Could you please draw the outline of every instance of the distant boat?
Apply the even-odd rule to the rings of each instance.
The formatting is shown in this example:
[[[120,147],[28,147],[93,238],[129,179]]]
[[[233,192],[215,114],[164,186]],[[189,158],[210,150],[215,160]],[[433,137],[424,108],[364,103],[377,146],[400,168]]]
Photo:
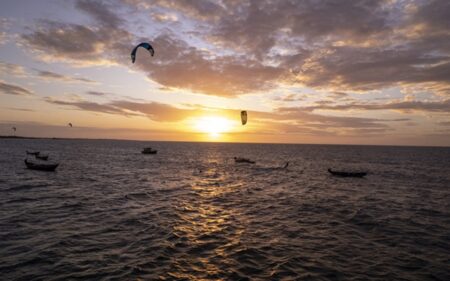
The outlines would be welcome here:
[[[157,150],[152,149],[151,147],[146,147],[148,148],[144,148],[142,151],[142,154],[157,154]]]
[[[47,161],[49,156],[47,155],[40,155],[40,154],[39,152],[36,156],[35,154],[35,158],[41,160]]]
[[[35,155],[36,156],[40,154],[40,153],[41,152],[37,151],[32,152],[34,151],[28,151],[27,149],[26,154],[29,155]]]
[[[46,171],[53,171],[57,168],[59,164],[45,164],[29,162],[26,158],[24,161],[28,169]]]
[[[367,172],[350,172],[338,171],[334,171],[330,169],[328,169],[328,172],[335,176],[346,177],[363,177],[367,175]]]
[[[255,161],[250,160],[250,159],[238,157],[234,157],[235,163],[244,163],[255,164]]]

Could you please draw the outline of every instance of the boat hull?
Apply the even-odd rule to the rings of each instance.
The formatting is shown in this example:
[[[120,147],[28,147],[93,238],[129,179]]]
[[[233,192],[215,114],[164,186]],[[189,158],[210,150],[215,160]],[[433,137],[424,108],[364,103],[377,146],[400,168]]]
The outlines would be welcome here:
[[[359,177],[359,178],[363,177],[367,175],[367,172],[349,172],[337,171],[333,171],[330,169],[328,169],[328,172],[333,175],[335,176],[344,177]]]
[[[38,164],[27,161],[27,159],[24,160],[24,161],[28,169],[43,171],[55,171],[55,169],[60,165],[58,164]]]

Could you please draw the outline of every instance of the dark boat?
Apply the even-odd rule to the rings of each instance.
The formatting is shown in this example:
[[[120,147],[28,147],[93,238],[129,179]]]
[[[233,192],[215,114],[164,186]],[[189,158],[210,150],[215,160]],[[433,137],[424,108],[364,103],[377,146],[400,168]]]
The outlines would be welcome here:
[[[44,171],[53,171],[57,168],[59,164],[41,164],[30,162],[26,159],[24,161],[28,169]]]
[[[144,148],[142,151],[142,154],[156,154],[157,152],[157,150],[154,150],[150,147],[146,147],[148,148]]]
[[[35,158],[41,160],[47,161],[49,156],[47,155],[42,155],[39,154],[35,155]]]
[[[255,161],[250,160],[250,159],[238,157],[234,157],[235,163],[244,163],[255,164]]]
[[[27,149],[26,154],[29,155],[35,155],[36,156],[40,154],[40,152],[38,151],[32,152],[34,151],[28,151]]]
[[[363,177],[367,175],[367,172],[350,172],[338,171],[334,171],[330,169],[328,169],[328,172],[335,176],[346,177]]]

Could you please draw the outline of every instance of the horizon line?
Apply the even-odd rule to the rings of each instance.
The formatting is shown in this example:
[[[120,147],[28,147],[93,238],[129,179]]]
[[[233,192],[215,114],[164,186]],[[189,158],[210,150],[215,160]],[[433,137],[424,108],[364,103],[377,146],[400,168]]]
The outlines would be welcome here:
[[[224,142],[218,141],[186,141],[164,140],[145,140],[127,139],[105,138],[89,138],[51,137],[38,137],[24,136],[4,135],[0,135],[0,139],[37,139],[60,140],[87,140],[100,141],[104,140],[113,141],[124,141],[147,142],[163,142],[186,143],[205,143],[212,144],[210,143],[227,144],[253,144],[288,145],[318,145],[341,146],[364,146],[387,147],[409,147],[432,148],[450,148],[450,146],[434,145],[420,145],[382,144],[354,144],[320,143],[286,143],[280,142],[276,143],[266,142],[238,142],[228,141]]]

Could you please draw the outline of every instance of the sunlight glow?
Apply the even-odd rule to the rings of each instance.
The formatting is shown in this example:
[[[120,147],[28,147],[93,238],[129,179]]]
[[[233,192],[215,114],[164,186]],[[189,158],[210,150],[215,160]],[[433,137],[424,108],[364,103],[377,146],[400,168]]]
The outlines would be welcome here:
[[[230,131],[232,127],[232,122],[226,118],[214,116],[206,116],[199,119],[195,121],[195,126],[200,132],[207,133],[212,137],[215,138],[219,137],[221,133],[225,133]]]

